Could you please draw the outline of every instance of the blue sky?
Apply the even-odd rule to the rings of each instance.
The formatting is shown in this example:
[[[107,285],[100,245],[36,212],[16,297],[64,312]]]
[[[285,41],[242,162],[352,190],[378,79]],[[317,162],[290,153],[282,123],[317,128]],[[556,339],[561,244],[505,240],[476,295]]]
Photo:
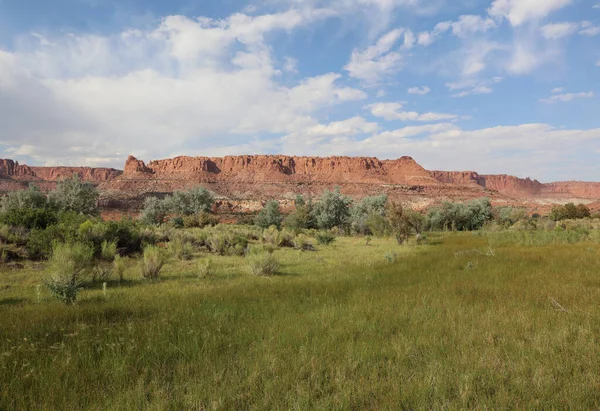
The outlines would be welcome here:
[[[0,156],[35,165],[84,165],[121,167],[128,153],[147,160],[183,155],[217,155],[260,154],[376,156],[384,159],[410,155],[426,168],[511,174],[543,180],[600,180],[600,0],[307,0],[205,1],[0,0]]]

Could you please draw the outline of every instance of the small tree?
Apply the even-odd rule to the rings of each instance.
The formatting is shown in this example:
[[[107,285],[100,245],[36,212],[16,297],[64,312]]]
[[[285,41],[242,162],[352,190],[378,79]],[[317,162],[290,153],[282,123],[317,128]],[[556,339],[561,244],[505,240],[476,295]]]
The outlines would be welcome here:
[[[360,234],[376,234],[369,230],[367,219],[372,216],[377,215],[383,217],[385,216],[388,197],[386,194],[382,195],[370,197],[366,197],[353,205],[350,213],[352,226],[355,231]]]
[[[401,244],[405,242],[411,234],[412,230],[408,217],[403,208],[401,204],[393,202],[388,205],[387,213],[389,224],[394,235],[398,243]]]
[[[341,193],[339,187],[336,187],[334,191],[325,190],[325,191],[319,200],[314,206],[312,214],[319,229],[330,229],[336,227],[343,227],[348,226],[350,214],[350,206],[352,203],[352,199],[342,194]]]
[[[19,210],[45,208],[47,205],[47,201],[46,196],[33,184],[26,190],[9,192],[6,196],[0,198],[0,210],[4,213]]]
[[[257,215],[255,219],[255,224],[263,228],[267,228],[271,226],[275,226],[279,228],[283,220],[282,216],[279,209],[279,203],[274,200],[269,200],[266,204]]]
[[[166,198],[165,200],[168,205],[168,210],[173,214],[186,215],[184,216],[196,214],[203,212],[210,212],[214,203],[214,197],[208,190],[202,187],[197,187],[187,191],[175,191],[172,196]]]
[[[63,180],[58,183],[56,189],[50,193],[49,198],[52,204],[56,205],[59,210],[64,211],[74,211],[81,214],[88,215],[99,215],[98,202],[99,194],[94,185],[82,181],[76,173],[72,178]]]
[[[168,205],[165,201],[155,197],[147,197],[144,202],[144,207],[140,217],[140,220],[144,223],[150,225],[159,225],[164,223],[169,213]]]
[[[297,195],[295,202],[295,211],[287,216],[284,222],[285,227],[298,232],[303,229],[311,229],[316,228],[316,223],[313,214],[313,206],[312,199],[305,200],[301,195]]]

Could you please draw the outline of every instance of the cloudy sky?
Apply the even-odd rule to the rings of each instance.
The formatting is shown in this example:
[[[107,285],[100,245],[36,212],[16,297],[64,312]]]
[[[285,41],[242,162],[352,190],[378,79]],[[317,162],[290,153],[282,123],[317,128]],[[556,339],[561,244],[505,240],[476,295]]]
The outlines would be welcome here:
[[[384,159],[410,155],[427,168],[513,174],[547,181],[576,179],[600,181],[600,0],[195,0],[0,0],[0,158],[12,158],[31,165],[85,165],[122,167],[128,153],[147,160],[183,155],[220,155],[274,153],[297,155],[363,155]]]

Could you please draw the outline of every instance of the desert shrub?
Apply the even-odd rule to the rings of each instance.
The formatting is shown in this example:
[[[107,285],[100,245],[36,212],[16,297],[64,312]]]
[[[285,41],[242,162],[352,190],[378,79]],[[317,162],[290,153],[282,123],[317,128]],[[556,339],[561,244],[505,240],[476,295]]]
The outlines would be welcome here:
[[[293,247],[293,240],[295,236],[294,234],[286,230],[278,230],[276,226],[272,226],[262,231],[262,242],[268,244],[274,247]]]
[[[27,190],[9,192],[7,195],[0,198],[0,212],[5,213],[19,210],[34,209],[42,209],[47,207],[47,200],[45,195],[34,185],[30,185]]]
[[[586,218],[592,216],[589,208],[583,204],[576,205],[573,203],[569,203],[564,205],[559,205],[553,206],[552,210],[549,216],[552,220],[556,221],[560,221],[570,219],[581,219]]]
[[[198,214],[191,215],[183,217],[183,226],[186,228],[202,228],[210,226],[211,227],[215,226],[219,223],[219,219],[215,216],[207,212],[203,211]]]
[[[169,225],[174,228],[179,229],[184,227],[184,218],[180,216],[175,216],[169,220]]]
[[[193,257],[194,249],[193,245],[187,241],[185,239],[183,236],[177,236],[170,241],[167,245],[167,248],[171,255],[178,259],[184,260],[188,260]]]
[[[53,209],[46,207],[42,208],[12,208],[0,214],[0,223],[17,227],[23,227],[29,229],[44,229],[51,225],[58,224],[58,213]]]
[[[337,187],[332,191],[325,190],[318,202],[314,205],[311,213],[314,218],[316,225],[319,229],[330,229],[336,227],[341,227],[349,225],[351,199],[341,193],[339,187]]]
[[[165,263],[165,258],[163,250],[158,247],[154,246],[145,246],[142,257],[140,261],[140,273],[142,278],[149,279],[158,279],[160,275],[160,272]]]
[[[116,241],[103,241],[101,247],[101,251],[100,255],[103,260],[108,261],[113,261],[117,253],[117,245]]]
[[[265,205],[259,212],[256,216],[254,220],[256,225],[263,228],[267,228],[271,226],[280,227],[283,220],[282,216],[279,209],[279,203],[274,200],[269,200]]]
[[[214,275],[213,268],[212,260],[210,258],[206,258],[208,259],[199,260],[197,268],[198,270],[198,277],[201,278],[205,278]]]
[[[279,261],[272,254],[266,253],[262,253],[258,254],[255,254],[248,256],[248,266],[251,274],[258,276],[268,276],[275,275],[280,266]]]
[[[124,278],[124,274],[127,267],[128,258],[127,257],[123,257],[119,255],[116,255],[113,262],[113,271],[118,278],[122,282]]]
[[[330,231],[320,231],[316,233],[315,237],[318,243],[322,245],[328,245],[334,242],[336,238],[336,235]]]
[[[523,220],[528,216],[525,210],[521,208],[509,207],[500,207],[494,210],[494,218],[497,223],[503,228],[507,228],[512,226],[518,222]]]
[[[293,243],[295,249],[303,251],[313,251],[316,249],[315,248],[308,237],[304,234],[300,234],[294,238]]]
[[[153,243],[151,238],[147,237],[143,239],[140,228],[136,222],[131,219],[123,219],[119,221],[111,221],[103,223],[105,227],[105,235],[104,239],[107,241],[114,241],[117,245],[117,249],[125,251],[123,253],[131,254],[139,252],[142,250],[142,242]]]
[[[71,211],[85,215],[99,215],[98,202],[99,194],[94,185],[90,183],[81,181],[78,175],[74,174],[72,178],[63,180],[58,182],[56,189],[49,194],[49,199],[50,203],[62,211]]]
[[[248,238],[239,233],[228,231],[218,231],[213,233],[212,233],[207,241],[207,247],[210,252],[222,255],[244,255],[248,244]]]
[[[27,255],[26,251],[22,248],[15,244],[9,244],[0,242],[0,262],[4,263],[6,262],[25,259]]]
[[[93,250],[85,245],[81,244],[74,244],[54,243],[51,257],[48,265],[50,276],[44,281],[51,294],[68,305],[76,301],[77,295],[81,285],[84,272],[89,268],[93,258]]]

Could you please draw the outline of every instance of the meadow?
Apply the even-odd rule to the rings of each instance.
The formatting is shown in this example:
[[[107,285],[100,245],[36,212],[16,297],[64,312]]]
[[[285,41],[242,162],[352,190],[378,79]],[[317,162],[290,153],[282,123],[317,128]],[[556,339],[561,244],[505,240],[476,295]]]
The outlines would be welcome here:
[[[137,261],[130,258],[122,281],[111,277],[104,288],[101,282],[87,282],[74,305],[66,305],[53,298],[41,283],[46,274],[46,262],[26,261],[22,269],[0,265],[0,409],[50,410],[83,409],[99,410],[312,409],[542,409],[565,408],[591,409],[600,407],[600,245],[593,235],[574,238],[544,233],[538,242],[505,233],[464,233],[429,233],[427,243],[398,245],[395,239],[373,238],[368,244],[364,237],[338,237],[331,245],[315,245],[314,252],[282,247],[272,252],[281,264],[275,276],[251,276],[246,256],[209,256],[205,250],[195,249],[191,260],[170,257],[157,280],[141,280]],[[201,273],[199,267],[208,257],[212,260],[211,273]]]

